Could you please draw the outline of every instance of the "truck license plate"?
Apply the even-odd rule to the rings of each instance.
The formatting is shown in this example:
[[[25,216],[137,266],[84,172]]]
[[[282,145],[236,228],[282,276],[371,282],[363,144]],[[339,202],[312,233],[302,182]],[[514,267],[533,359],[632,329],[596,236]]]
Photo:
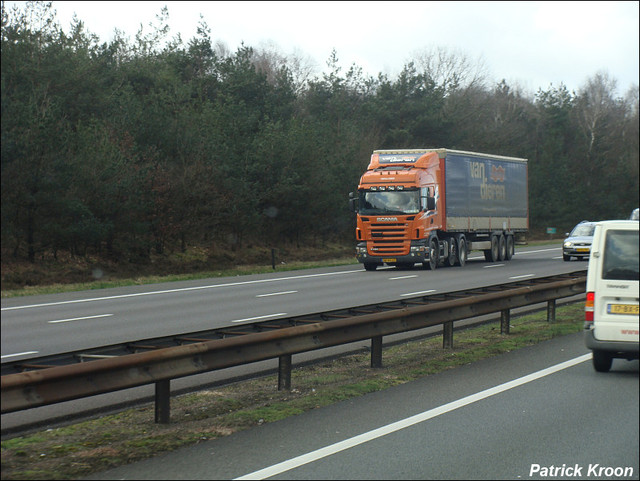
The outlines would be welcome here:
[[[395,258],[382,258],[383,262],[388,263],[392,263],[396,262],[397,259]]]
[[[639,305],[617,304],[608,304],[607,309],[608,314],[626,314],[639,315]]]

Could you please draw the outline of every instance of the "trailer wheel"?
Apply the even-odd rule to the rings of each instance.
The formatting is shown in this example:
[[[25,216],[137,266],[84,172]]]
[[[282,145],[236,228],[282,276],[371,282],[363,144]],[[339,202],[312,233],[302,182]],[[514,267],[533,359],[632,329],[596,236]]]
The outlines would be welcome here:
[[[506,238],[506,260],[511,260],[515,252],[515,247],[514,236],[509,234]]]
[[[503,262],[506,258],[506,241],[505,237],[502,233],[499,237],[498,244],[499,253],[498,254],[498,260]]]
[[[434,237],[429,243],[429,260],[426,265],[428,270],[436,270],[439,262],[439,246],[437,241]]]
[[[468,253],[467,252],[466,241],[465,239],[462,235],[458,240],[458,254],[457,265],[461,266],[461,267],[465,265],[466,263]]]
[[[497,262],[499,259],[499,243],[498,236],[492,234],[491,239],[491,248],[488,250],[484,250],[485,260],[489,262]]]

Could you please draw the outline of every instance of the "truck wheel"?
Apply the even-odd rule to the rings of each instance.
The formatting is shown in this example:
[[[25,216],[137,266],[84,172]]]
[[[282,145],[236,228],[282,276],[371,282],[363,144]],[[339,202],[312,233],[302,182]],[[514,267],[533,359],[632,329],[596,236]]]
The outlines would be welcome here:
[[[491,238],[491,249],[484,251],[486,261],[491,262],[497,262],[499,258],[499,243],[498,236],[493,235]]]
[[[511,260],[515,252],[515,245],[514,236],[509,234],[506,238],[506,260]]]
[[[365,270],[370,271],[375,271],[377,267],[377,264],[373,263],[364,263],[364,266]]]
[[[429,244],[429,260],[427,266],[428,270],[436,270],[439,262],[439,248],[438,243],[436,239],[432,239]]]
[[[593,356],[592,360],[594,369],[599,372],[607,372],[610,370],[612,363],[612,356],[608,353],[604,351],[594,350],[593,352]]]
[[[455,238],[448,239],[449,245],[449,249],[447,262],[448,266],[452,267],[458,263],[458,244]]]
[[[466,241],[464,237],[460,237],[458,241],[458,260],[457,264],[462,267],[466,264],[467,257],[468,253],[467,252]]]
[[[505,237],[502,233],[499,237],[498,242],[498,260],[503,262],[506,258],[506,241]]]

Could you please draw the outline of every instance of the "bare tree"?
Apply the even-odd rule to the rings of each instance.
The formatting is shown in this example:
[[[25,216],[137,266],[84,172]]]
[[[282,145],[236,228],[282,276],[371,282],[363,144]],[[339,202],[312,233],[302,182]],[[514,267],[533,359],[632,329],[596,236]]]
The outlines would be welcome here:
[[[617,81],[602,70],[588,80],[577,96],[574,116],[576,125],[583,142],[576,154],[582,154],[580,165],[583,185],[597,187],[598,196],[592,196],[591,203],[595,210],[616,219],[621,213],[619,209],[623,206],[630,210],[629,202],[637,202],[638,192],[638,129],[637,100],[633,101],[634,93],[628,93],[626,99],[616,94]]]
[[[587,141],[587,159],[591,160],[595,143],[598,136],[603,130],[606,117],[615,109],[615,103],[614,96],[617,86],[616,80],[610,77],[606,72],[600,71],[591,78],[588,79],[586,85],[579,91],[578,112],[578,120]]]
[[[484,88],[487,80],[487,71],[484,62],[481,58],[475,62],[463,53],[458,51],[452,51],[444,47],[435,47],[431,49],[416,53],[414,62],[418,71],[424,74],[439,87],[444,89],[449,94],[452,90],[476,88]]]
[[[252,62],[258,71],[266,75],[267,80],[270,84],[274,84],[278,73],[285,67],[291,75],[296,95],[307,86],[308,82],[316,69],[315,63],[309,56],[304,56],[298,49],[288,56],[282,53],[279,47],[272,41],[262,42],[253,52]]]
[[[230,49],[226,43],[227,42],[225,42],[221,40],[217,40],[215,43],[214,48],[214,53],[217,57],[222,59],[230,57],[232,54]]]
[[[293,77],[294,83],[296,90],[296,94],[298,94],[308,86],[308,83],[317,71],[317,62],[309,56],[302,53],[299,49],[295,49],[287,58],[287,64]]]

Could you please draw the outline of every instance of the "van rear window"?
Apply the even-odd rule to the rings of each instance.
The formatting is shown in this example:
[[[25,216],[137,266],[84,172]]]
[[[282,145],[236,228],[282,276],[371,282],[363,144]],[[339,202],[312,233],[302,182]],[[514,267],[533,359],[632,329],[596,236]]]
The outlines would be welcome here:
[[[610,230],[606,232],[602,279],[615,280],[640,280],[639,237],[638,231],[620,230]]]

